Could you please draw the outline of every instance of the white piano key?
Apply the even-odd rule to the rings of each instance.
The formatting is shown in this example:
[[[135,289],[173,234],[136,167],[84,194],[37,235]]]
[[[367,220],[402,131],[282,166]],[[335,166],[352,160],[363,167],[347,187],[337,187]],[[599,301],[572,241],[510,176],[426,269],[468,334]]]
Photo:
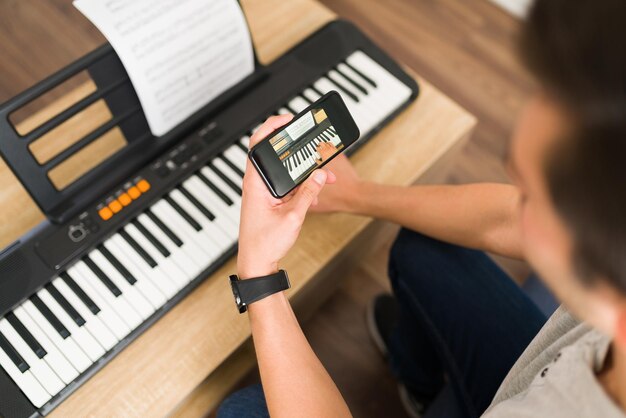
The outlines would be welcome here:
[[[97,361],[101,357],[105,354],[105,350],[84,327],[78,327],[74,322],[48,292],[45,288],[40,290],[37,294],[40,298],[47,306],[71,334],[71,337],[76,343],[93,362]]]
[[[203,248],[201,242],[194,238],[197,232],[191,228],[187,222],[178,215],[175,211],[164,199],[152,206],[154,212],[162,221],[165,225],[177,234],[184,243],[187,248],[187,253],[194,261],[199,266],[204,266],[208,265],[211,258],[212,252],[210,248]]]
[[[0,365],[7,373],[35,407],[40,408],[51,399],[51,396],[43,387],[29,370],[23,373],[18,369],[6,353],[0,348]]]
[[[133,285],[148,299],[154,308],[158,309],[166,303],[167,299],[165,295],[152,280],[147,272],[144,272],[129,256],[131,250],[129,245],[117,234],[103,244],[112,254],[130,273],[134,277],[136,281]],[[128,249],[125,251],[116,243],[123,240]],[[147,269],[151,268],[144,263]]]
[[[63,339],[49,322],[30,300],[26,300],[22,305],[24,309],[60,351],[78,372],[83,372],[93,363],[78,345],[74,339],[70,337]]]
[[[72,382],[80,374],[70,363],[54,344],[30,316],[22,306],[14,309],[15,314],[33,336],[46,351],[47,353],[44,359],[56,374],[66,385]]]
[[[198,222],[199,222],[208,238],[214,243],[221,253],[230,247],[234,242],[231,238],[226,235],[226,233],[219,228],[214,221],[211,221],[207,218],[178,190],[173,190],[170,194],[173,199]]]
[[[345,60],[351,65],[373,80],[377,83],[377,89],[384,93],[389,99],[393,98],[396,107],[405,102],[411,96],[411,89],[396,78],[383,67],[362,51],[355,51]]]
[[[224,151],[224,155],[239,168],[245,173],[248,158],[246,153],[239,147],[234,145]]]
[[[70,288],[61,278],[56,278],[52,283],[67,300],[76,309],[86,322],[84,325],[91,334],[103,347],[107,351],[113,348],[120,340],[114,335],[112,330],[105,325],[98,316],[93,314]],[[102,313],[102,307],[98,306],[101,310]]]
[[[200,171],[208,180],[233,201],[235,207],[237,207],[237,210],[240,214],[241,206],[241,197],[235,192],[216,174],[210,168],[205,166]]]
[[[345,78],[342,74],[335,70],[331,70],[328,74],[329,79],[337,84],[339,82],[341,86],[359,99],[358,105],[360,109],[363,109],[363,111],[373,113],[380,113],[382,110],[380,104],[374,103],[376,102],[369,101],[367,95],[353,85],[349,80]]]
[[[128,303],[141,317],[144,320],[151,316],[155,310],[148,300],[133,286],[130,285],[126,280],[104,256],[99,250],[95,249],[89,255],[93,261],[122,292],[122,297],[124,297]]]
[[[131,236],[157,263],[169,281],[179,290],[183,288],[188,283],[190,279],[178,266],[174,264],[173,260],[169,258],[165,258],[141,232],[133,224],[129,224],[124,228]]]
[[[337,67],[343,74],[366,89],[367,93],[364,100],[375,105],[374,109],[378,111],[377,118],[381,120],[396,109],[406,98],[403,99],[401,94],[400,98],[394,97],[394,92],[385,90],[385,88],[377,85],[376,88],[372,86],[349,66],[344,63],[340,63]]]
[[[321,96],[311,88],[308,88],[304,90],[303,94],[309,101],[314,102],[318,100]]]
[[[244,147],[249,149],[250,141],[250,137],[246,135],[241,138],[240,137],[240,142]]]
[[[96,304],[100,310],[97,315],[118,340],[122,340],[127,335],[131,332],[132,328],[124,321],[120,315],[104,298],[93,284],[90,279],[79,270],[75,265],[68,270],[68,274],[72,277],[75,282],[92,300]]]
[[[160,265],[152,266],[139,254],[132,247],[123,237],[118,234],[112,238],[114,243],[119,247],[135,265],[139,267],[151,283],[161,291],[168,300],[174,296],[178,292],[178,288],[168,276]]]
[[[97,276],[93,270],[91,270],[81,259],[75,266],[77,274],[82,275],[84,278],[91,286],[112,309],[129,328],[133,330],[143,322],[141,316],[132,307],[123,295],[118,296],[116,297],[108,287]]]
[[[365,109],[347,95],[343,94],[341,96],[349,110],[361,132],[369,132],[373,125],[372,117]],[[332,90],[341,91],[341,89],[334,83],[326,77],[322,77],[313,84],[320,91],[326,93]]]
[[[300,96],[297,96],[288,102],[289,109],[290,107],[294,112],[299,113],[305,109],[309,104],[305,99]]]
[[[201,179],[196,176],[192,176],[183,184],[193,195],[218,217],[218,219],[223,228],[232,238],[237,239],[238,235],[239,219],[239,212],[230,210],[230,207],[225,204],[220,197],[215,194]]]
[[[225,162],[218,158],[215,158],[212,162],[217,169],[223,174],[227,177],[235,184],[240,187],[242,186],[243,179],[234,171]]]
[[[291,111],[284,107],[282,107],[278,110],[278,114],[280,115],[287,114],[291,114]]]
[[[66,386],[44,360],[39,358],[6,319],[2,318],[0,321],[0,331],[26,362],[30,366],[29,370],[37,380],[49,394],[53,396],[60,392]]]
[[[168,251],[169,251],[174,262],[186,275],[188,281],[193,280],[202,270],[202,266],[198,266],[194,260],[187,254],[183,248],[185,245],[181,247],[176,246],[156,224],[147,215],[143,214],[138,217],[138,220]]]
[[[200,251],[205,254],[199,262],[199,264],[207,266],[221,254],[220,247],[208,236],[204,230],[198,231],[173,208],[169,203],[164,201],[162,207],[167,214],[168,221],[173,222],[177,227],[177,231],[186,236],[191,242],[195,242]],[[176,199],[172,198],[176,204]]]

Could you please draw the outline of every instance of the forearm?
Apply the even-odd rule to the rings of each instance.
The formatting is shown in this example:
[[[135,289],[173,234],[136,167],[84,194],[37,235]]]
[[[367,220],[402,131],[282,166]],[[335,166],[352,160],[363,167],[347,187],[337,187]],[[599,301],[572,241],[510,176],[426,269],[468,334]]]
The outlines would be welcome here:
[[[271,417],[351,417],[350,412],[338,389],[313,351],[302,331],[284,292],[280,292],[248,306],[250,322],[263,388]],[[250,277],[268,274],[276,270],[276,266],[258,267],[251,268],[239,266],[240,277]]]
[[[440,240],[471,248],[479,249],[514,258],[523,258],[519,242],[519,229],[515,220],[519,194],[516,187],[509,185],[488,183],[463,185],[421,185],[410,187],[393,186],[362,182],[347,201],[347,210],[355,213],[387,220]]]
[[[264,392],[271,417],[351,417],[349,410],[336,386],[314,353],[304,335],[284,294],[278,293],[249,306],[250,321]]]

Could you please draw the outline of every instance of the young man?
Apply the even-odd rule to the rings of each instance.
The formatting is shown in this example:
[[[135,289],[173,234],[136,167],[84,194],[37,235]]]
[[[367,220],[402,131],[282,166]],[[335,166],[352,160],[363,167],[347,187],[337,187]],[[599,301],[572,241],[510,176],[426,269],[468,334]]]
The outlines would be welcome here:
[[[362,181],[343,156],[330,163],[332,173],[318,170],[288,199],[274,200],[250,166],[245,176],[238,267],[241,278],[259,277],[277,271],[279,262],[293,244],[310,205],[319,211],[345,211],[389,220],[404,226],[392,250],[389,270],[395,296],[378,297],[373,306],[373,331],[413,407],[412,414],[433,417],[479,416],[626,417],[626,92],[626,1],[572,2],[568,0],[536,0],[521,37],[521,51],[528,68],[537,80],[537,90],[519,119],[507,162],[515,185],[477,184],[473,185],[396,187]],[[283,293],[277,293],[249,306],[249,315],[263,386],[236,393],[223,404],[218,416],[264,416],[283,417],[350,417],[349,408],[308,344]],[[563,304],[544,326],[545,318],[513,283],[482,251],[527,260]],[[253,138],[253,144],[288,121],[288,115],[270,119]]]

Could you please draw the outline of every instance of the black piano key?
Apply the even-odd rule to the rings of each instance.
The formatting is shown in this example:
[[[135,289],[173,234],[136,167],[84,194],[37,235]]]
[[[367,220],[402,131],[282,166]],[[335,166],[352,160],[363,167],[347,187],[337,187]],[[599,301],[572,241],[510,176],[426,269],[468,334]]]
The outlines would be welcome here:
[[[346,61],[343,62],[349,67],[358,75],[362,78],[373,87],[376,88],[377,84],[370,78],[364,74],[359,70]]]
[[[339,73],[347,80],[356,88],[364,94],[367,96],[368,92],[365,87],[342,71],[338,68],[334,69]]]
[[[227,195],[216,186],[205,176],[200,172],[196,172],[197,176],[216,194],[229,206],[232,206],[234,203]]]
[[[360,102],[359,101],[358,97],[348,90],[343,82],[343,81],[337,79],[328,74],[328,78],[337,86],[340,92],[341,93],[346,95],[356,102]]]
[[[177,235],[168,227],[162,222],[163,221],[149,209],[145,211],[146,214],[165,234],[177,247],[182,247],[183,243]]]
[[[62,279],[68,286],[87,307],[95,316],[100,312],[100,308],[97,305],[84,291],[74,280],[68,273],[64,272],[59,275]]]
[[[223,161],[225,163],[236,173],[241,177],[243,178],[244,176],[244,172],[237,166],[224,155],[221,155],[220,157]]]
[[[15,349],[0,331],[0,347],[7,355],[19,370],[24,374],[30,367],[22,357]]]
[[[119,260],[115,257],[113,255],[104,245],[100,244],[97,248],[102,254],[109,262],[124,278],[129,284],[134,285],[137,281],[136,279]]]
[[[57,302],[76,324],[80,327],[85,324],[85,320],[58,290],[55,286],[50,283],[45,286],[46,289]]]
[[[246,148],[239,140],[234,142],[236,143],[235,144],[247,154],[249,150],[250,149]]]
[[[191,225],[193,229],[197,231],[201,231],[203,229],[201,225],[187,212],[173,199],[169,195],[164,198],[174,209],[178,213],[182,216],[185,221]]]
[[[184,186],[180,185],[178,188],[185,197],[206,217],[211,221],[215,220],[215,215],[205,206],[195,198],[195,196],[190,193]]]
[[[121,237],[125,240],[150,267],[154,269],[158,265],[154,259],[136,242],[126,231],[122,229],[119,233]]]
[[[323,93],[314,86],[312,85],[311,84],[310,88],[317,93],[320,97],[324,95],[324,93]]]
[[[30,297],[31,301],[40,312],[42,314],[61,336],[64,339],[70,338],[71,334],[65,327],[61,322],[50,310],[45,304],[36,294]]]
[[[17,317],[13,312],[8,312],[5,316],[8,322],[12,325],[15,330],[22,338],[35,354],[41,359],[45,357],[47,353],[45,349],[44,349],[30,332]]]
[[[290,159],[289,155],[284,161],[286,167],[288,171],[291,171]]]
[[[167,258],[172,254],[169,251],[151,232],[147,230],[143,224],[136,219],[132,221],[133,224],[163,256]]]
[[[299,166],[301,163],[299,156],[299,152],[296,152],[295,155],[296,162],[296,166]]]
[[[227,176],[224,174],[216,167],[211,163],[209,163],[209,167],[234,191],[241,196],[242,194],[242,189],[236,184]]]
[[[331,126],[327,129],[335,135],[337,135],[335,128],[332,126]]]
[[[296,115],[300,112],[297,112],[287,104],[286,103],[283,107],[287,109],[291,114]]]
[[[115,297],[121,296],[122,292],[111,280],[93,261],[89,256],[84,256],[82,260],[87,266],[100,280],[111,292]]]

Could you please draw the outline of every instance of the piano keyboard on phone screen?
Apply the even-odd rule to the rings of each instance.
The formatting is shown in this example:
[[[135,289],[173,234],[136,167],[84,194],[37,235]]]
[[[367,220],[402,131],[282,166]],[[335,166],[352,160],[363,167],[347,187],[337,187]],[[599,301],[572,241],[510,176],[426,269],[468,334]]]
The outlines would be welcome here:
[[[246,165],[250,137],[267,115],[259,115],[256,126],[235,141],[225,145],[216,156],[180,176],[173,186],[159,193],[149,205],[128,219],[102,241],[94,243],[82,256],[65,267],[40,289],[0,318],[0,365],[36,408],[46,405],[69,385],[100,361],[108,353],[148,320],[155,317],[173,298],[180,297],[181,291],[202,280],[208,268],[233,253],[238,238],[239,216],[242,193],[242,180]],[[335,89],[340,93],[360,129],[362,137],[366,137],[409,101],[414,91],[363,51],[356,50],[322,76],[309,82],[305,88],[281,106],[276,106],[275,114],[298,113],[325,93]],[[318,156],[314,147],[321,141],[332,142],[337,138],[332,126],[285,161],[287,170],[305,170]],[[144,190],[148,190],[159,181],[159,176],[144,175]],[[197,154],[197,143],[191,142],[186,148],[186,157],[193,161]],[[149,169],[158,172],[168,165],[164,164],[157,171],[152,164]]]
[[[313,167],[317,165],[316,161],[321,160],[321,156],[317,151],[317,146],[322,143],[325,142],[331,143],[336,146],[340,146],[341,142],[333,127],[328,127],[316,137],[309,141],[303,144],[299,144],[296,150],[292,151],[290,155],[283,159],[283,164],[293,178],[297,178],[308,171]]]

